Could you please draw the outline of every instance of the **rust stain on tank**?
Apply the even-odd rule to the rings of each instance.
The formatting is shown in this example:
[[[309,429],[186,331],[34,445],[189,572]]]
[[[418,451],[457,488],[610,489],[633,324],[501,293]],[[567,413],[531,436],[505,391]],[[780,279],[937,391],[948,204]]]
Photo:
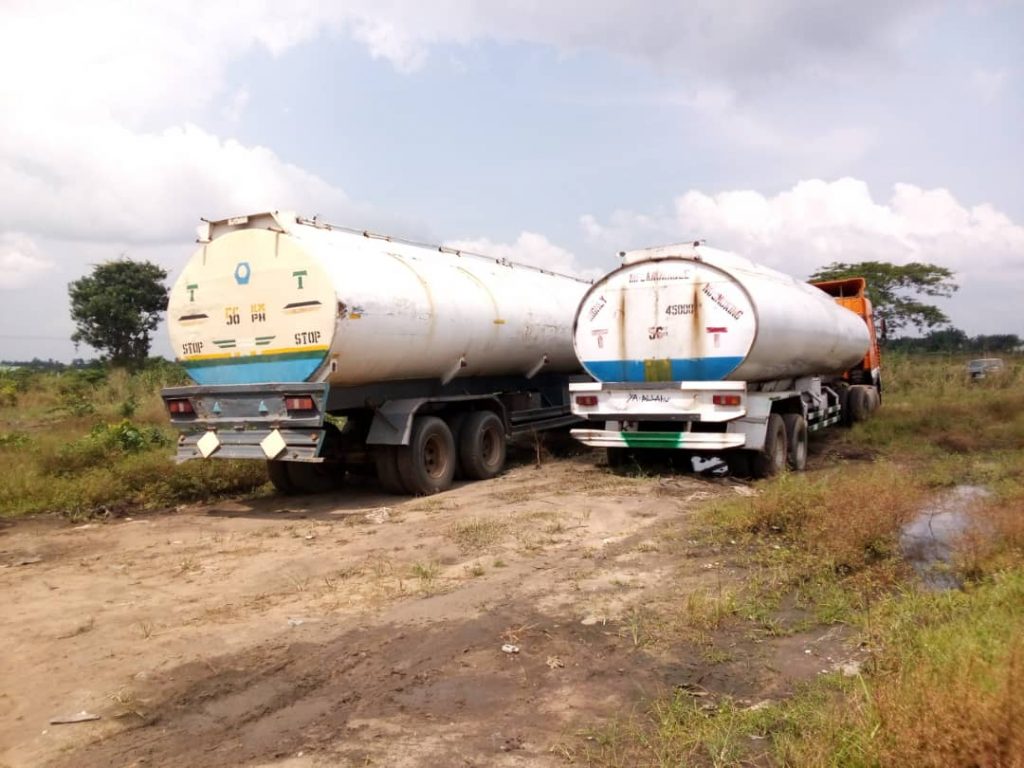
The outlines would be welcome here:
[[[627,332],[626,311],[626,291],[629,289],[625,286],[618,287],[617,306],[615,313],[615,319],[617,324],[618,346],[618,351],[619,359],[624,361],[628,359],[627,354],[627,340],[626,336]]]
[[[693,311],[691,315],[691,347],[693,354],[689,357],[696,358],[704,358],[704,345],[706,341],[705,335],[702,331],[701,297],[704,285],[702,282],[694,281],[692,298],[693,306]]]

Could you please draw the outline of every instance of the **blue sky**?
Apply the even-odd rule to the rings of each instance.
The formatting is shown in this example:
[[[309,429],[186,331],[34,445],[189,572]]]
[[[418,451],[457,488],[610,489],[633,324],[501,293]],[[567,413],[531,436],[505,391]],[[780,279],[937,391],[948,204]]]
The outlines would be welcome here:
[[[962,290],[943,306],[959,328],[976,333],[1024,332],[1024,146],[1019,138],[1024,120],[1024,4],[1007,2],[795,2],[567,0],[563,2],[356,0],[336,4],[206,3],[30,3],[14,0],[0,12],[0,358],[72,357],[65,285],[100,261],[121,255],[157,261],[175,275],[190,253],[196,221],[272,208],[293,209],[337,223],[465,247],[593,276],[611,268],[620,249],[702,238],[801,277],[834,260],[930,261],[956,270]],[[161,330],[154,351],[169,350]]]

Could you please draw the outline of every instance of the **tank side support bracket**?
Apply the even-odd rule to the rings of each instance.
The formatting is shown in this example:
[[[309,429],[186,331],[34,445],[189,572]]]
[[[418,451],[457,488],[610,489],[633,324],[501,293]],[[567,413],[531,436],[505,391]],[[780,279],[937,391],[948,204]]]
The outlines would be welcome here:
[[[549,356],[545,353],[531,368],[525,375],[527,379],[531,379],[539,373],[543,367],[549,363]]]
[[[449,384],[461,370],[467,366],[466,358],[463,355],[441,378],[441,382],[442,386]]]
[[[366,442],[372,445],[408,445],[413,418],[420,407],[429,400],[425,398],[413,398],[388,400],[375,410]]]

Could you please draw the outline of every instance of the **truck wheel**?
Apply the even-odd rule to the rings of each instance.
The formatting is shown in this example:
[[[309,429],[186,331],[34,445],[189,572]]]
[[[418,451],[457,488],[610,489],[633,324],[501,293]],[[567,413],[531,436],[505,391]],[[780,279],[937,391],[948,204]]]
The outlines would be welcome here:
[[[451,486],[456,464],[456,455],[453,437],[447,425],[441,419],[431,416],[421,416],[414,419],[409,445],[397,447],[397,468],[404,487],[411,493],[418,495],[429,495],[446,489]]]
[[[501,419],[491,411],[479,411],[469,414],[462,425],[459,438],[459,462],[466,479],[481,480],[493,478],[503,470],[506,457],[506,442],[504,426]]]
[[[727,452],[724,456],[731,476],[739,478],[747,478],[751,476],[751,454],[754,452],[740,449],[734,449]]]
[[[850,411],[850,392],[851,388],[848,384],[842,383],[837,388],[838,399],[840,424],[845,427],[851,427],[853,422]]]
[[[632,457],[630,449],[623,447],[608,447],[606,450],[607,462],[610,469],[617,472],[621,472],[629,464]]]
[[[384,493],[398,495],[404,495],[408,493],[402,482],[397,465],[397,447],[390,445],[379,445],[374,447],[372,452],[378,480]]]
[[[304,462],[283,462],[287,468],[288,477],[296,492],[307,494],[325,493],[340,486],[343,479],[343,468],[338,464],[331,462],[316,463]]]
[[[873,387],[868,387],[867,389],[869,406],[869,412],[872,413],[880,407],[881,401],[880,394],[877,388]]]
[[[850,386],[848,404],[850,420],[853,423],[863,422],[867,419],[871,411],[871,403],[869,389],[863,385]]]
[[[789,468],[795,471],[803,471],[806,467],[808,452],[808,433],[806,421],[801,414],[789,413],[783,415],[783,420],[785,427]]]
[[[786,428],[782,417],[778,413],[769,415],[764,447],[761,451],[755,452],[752,462],[752,476],[757,479],[761,479],[773,476],[785,470],[787,461]]]
[[[288,462],[271,460],[266,461],[268,478],[278,492],[287,495],[295,494],[297,490],[290,477],[288,471]]]
[[[466,422],[467,412],[457,412],[446,416],[445,415],[444,420],[452,434],[454,443],[458,450],[461,445],[463,428]],[[454,479],[459,480],[466,478],[465,470],[461,459],[456,463]]]

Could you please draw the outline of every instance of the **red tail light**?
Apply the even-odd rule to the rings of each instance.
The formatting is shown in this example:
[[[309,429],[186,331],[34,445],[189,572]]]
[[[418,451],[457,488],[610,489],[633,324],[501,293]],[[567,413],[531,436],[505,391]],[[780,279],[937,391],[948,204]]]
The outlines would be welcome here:
[[[598,403],[598,397],[595,395],[576,395],[575,400],[577,405],[588,407],[596,406]]]
[[[291,396],[285,398],[285,407],[287,411],[309,411],[316,410],[314,399],[309,396]]]
[[[194,414],[194,410],[191,401],[187,399],[173,399],[167,401],[167,408],[171,414],[182,414],[189,415]]]
[[[714,405],[723,406],[737,406],[741,405],[741,396],[732,394],[727,395],[723,394],[714,394],[712,400]]]

